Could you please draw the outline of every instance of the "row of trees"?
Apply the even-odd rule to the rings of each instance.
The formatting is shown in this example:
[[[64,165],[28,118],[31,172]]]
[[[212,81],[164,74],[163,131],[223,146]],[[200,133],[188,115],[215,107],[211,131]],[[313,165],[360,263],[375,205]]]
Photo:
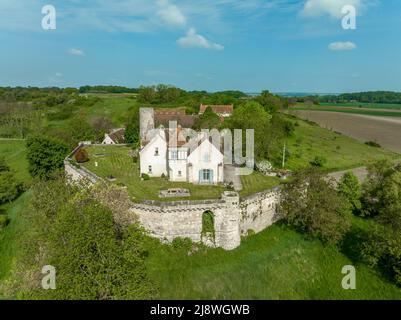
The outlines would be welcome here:
[[[297,173],[292,181],[284,186],[281,201],[280,210],[288,224],[312,238],[317,238],[326,243],[337,245],[353,259],[359,260],[377,268],[401,287],[401,166],[394,166],[390,161],[381,161],[369,167],[368,179],[361,186],[355,174],[348,173],[343,176],[337,187],[320,173],[315,170],[308,170]],[[364,228],[354,226],[353,214],[368,221]],[[352,239],[348,244],[346,239]]]
[[[331,95],[323,96],[319,97],[319,101],[322,102],[345,103],[343,102],[356,102],[354,101],[365,103],[388,103],[401,104],[401,92],[383,91],[371,91],[369,92],[348,93],[337,95]]]

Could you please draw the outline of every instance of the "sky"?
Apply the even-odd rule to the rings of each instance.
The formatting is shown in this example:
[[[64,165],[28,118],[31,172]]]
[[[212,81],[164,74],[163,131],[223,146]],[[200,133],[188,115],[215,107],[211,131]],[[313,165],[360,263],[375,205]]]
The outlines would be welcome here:
[[[289,92],[334,93],[379,90],[401,91],[401,1],[395,0],[168,0],[0,0],[0,86],[41,86],[78,87],[84,85],[120,85],[132,87],[162,83],[174,85],[187,90],[203,90],[214,91],[227,90]],[[342,23],[349,16],[341,11],[345,5],[356,9],[356,29],[344,29]],[[49,14],[48,5],[55,9],[55,21]]]

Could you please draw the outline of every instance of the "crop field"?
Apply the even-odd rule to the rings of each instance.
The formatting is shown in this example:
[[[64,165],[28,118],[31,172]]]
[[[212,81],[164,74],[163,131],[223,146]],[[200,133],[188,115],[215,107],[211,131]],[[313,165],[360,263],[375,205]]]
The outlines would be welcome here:
[[[345,135],[349,136],[362,142],[373,141],[377,142],[383,147],[398,153],[401,153],[401,119],[395,118],[365,116],[361,115],[332,112],[314,111],[299,110],[294,112],[298,117],[318,123],[322,127],[339,132]],[[379,149],[372,149],[371,152],[375,153],[379,152]],[[357,151],[354,156],[358,156]]]
[[[335,105],[331,104],[323,105],[325,104],[319,105],[307,106],[303,104],[300,104],[290,108],[292,111],[296,111],[300,110],[307,111],[318,111],[333,112],[337,112],[351,114],[356,114],[372,116],[391,117],[401,117],[401,110],[389,108],[376,108],[372,106],[370,107],[358,107],[339,105]],[[401,105],[399,105],[401,109]]]

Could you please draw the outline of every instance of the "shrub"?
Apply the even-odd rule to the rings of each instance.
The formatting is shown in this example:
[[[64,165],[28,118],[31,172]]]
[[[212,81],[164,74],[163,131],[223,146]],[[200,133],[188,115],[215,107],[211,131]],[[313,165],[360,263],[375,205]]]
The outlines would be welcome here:
[[[10,220],[8,217],[9,216],[4,215],[0,215],[0,230],[5,227],[9,224]]]
[[[150,180],[150,176],[147,174],[142,174],[141,176],[144,181],[149,181]]]
[[[360,201],[362,193],[361,186],[357,177],[352,172],[348,172],[343,175],[338,185],[338,190],[349,202],[352,207],[353,213],[357,213],[361,210],[362,206]]]
[[[77,162],[78,163],[84,163],[89,161],[89,156],[87,151],[83,148],[80,148],[75,154],[75,159]]]
[[[374,141],[369,141],[365,142],[366,145],[377,148],[381,148],[381,145],[378,143]]]
[[[312,162],[311,163],[312,166],[318,167],[322,167],[326,164],[327,160],[325,157],[321,156],[316,156]]]
[[[34,177],[45,178],[49,178],[53,172],[62,168],[64,164],[64,160],[68,153],[68,148],[63,142],[56,138],[44,136],[32,136],[27,141],[27,158],[29,165],[29,170],[30,174]]]
[[[334,189],[331,182],[327,181],[324,176],[315,169],[297,173],[292,180],[283,187],[280,201],[279,210],[289,225],[313,238],[318,238],[327,243],[336,244],[340,243],[344,236],[350,228],[350,211],[349,205],[345,198]]]

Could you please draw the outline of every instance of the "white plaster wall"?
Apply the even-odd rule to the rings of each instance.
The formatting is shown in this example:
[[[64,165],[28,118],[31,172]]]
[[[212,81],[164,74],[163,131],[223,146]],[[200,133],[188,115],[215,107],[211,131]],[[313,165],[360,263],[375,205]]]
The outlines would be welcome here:
[[[147,174],[152,177],[161,177],[163,174],[167,176],[168,175],[167,168],[167,145],[165,140],[163,136],[159,134],[140,152],[140,166],[141,174]],[[154,155],[157,147],[159,151],[158,156]],[[152,166],[152,174],[149,173],[149,166]]]
[[[197,149],[192,152],[188,158],[188,163],[192,164],[192,177],[191,183],[199,183],[199,171],[208,169],[214,171],[213,178],[213,183],[215,184],[220,183],[224,181],[224,173],[223,166],[218,165],[223,163],[224,157],[222,153],[208,140],[205,140]],[[209,158],[207,159],[206,155],[209,155]]]
[[[107,133],[105,136],[105,138],[102,143],[102,144],[107,145],[114,145],[115,143],[109,136]]]

